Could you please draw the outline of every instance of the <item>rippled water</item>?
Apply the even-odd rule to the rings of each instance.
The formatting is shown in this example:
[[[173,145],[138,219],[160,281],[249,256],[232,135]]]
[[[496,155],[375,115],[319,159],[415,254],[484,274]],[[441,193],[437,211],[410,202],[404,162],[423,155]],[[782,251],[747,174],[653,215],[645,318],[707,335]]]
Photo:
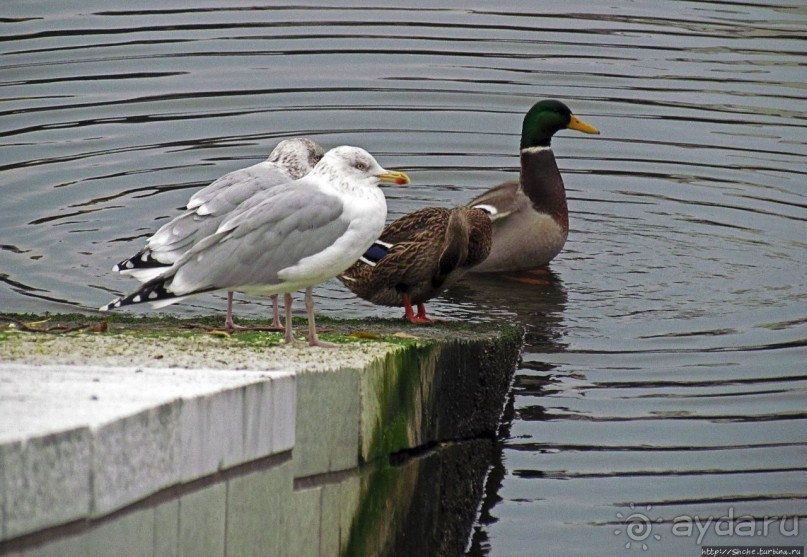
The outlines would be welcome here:
[[[500,458],[492,467],[468,552],[475,555],[700,555],[699,545],[805,544],[806,535],[807,247],[806,89],[807,8],[803,2],[571,2],[526,2],[410,2],[384,10],[357,2],[339,8],[307,1],[267,9],[234,2],[145,2],[126,7],[113,3],[11,2],[4,4],[0,34],[0,309],[8,311],[58,311],[95,308],[134,284],[108,271],[185,203],[191,192],[226,172],[259,161],[283,137],[306,135],[327,146],[350,144],[365,146],[387,167],[406,169],[414,185],[387,191],[391,218],[426,205],[456,205],[516,173],[520,118],[536,99],[559,98],[603,133],[596,137],[561,131],[553,143],[570,197],[570,239],[548,274],[520,282],[507,277],[469,279],[430,306],[433,314],[449,318],[518,319],[528,327],[527,346],[503,423]],[[354,299],[334,281],[318,289],[321,314],[398,315]],[[757,523],[731,536],[711,525],[701,541],[673,528],[696,514],[702,521],[749,514]],[[223,298],[210,295],[170,309],[185,313],[223,311]],[[242,299],[237,315],[266,316],[266,301]]]

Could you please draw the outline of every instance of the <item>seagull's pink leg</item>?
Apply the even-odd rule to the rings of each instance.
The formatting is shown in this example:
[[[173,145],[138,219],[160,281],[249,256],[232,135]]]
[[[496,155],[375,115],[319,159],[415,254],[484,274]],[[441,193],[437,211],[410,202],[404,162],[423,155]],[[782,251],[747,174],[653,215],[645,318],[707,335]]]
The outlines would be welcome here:
[[[282,330],[283,326],[280,321],[279,311],[278,296],[279,295],[275,294],[270,296],[272,302],[273,308],[273,319],[271,327],[275,329]]]
[[[319,340],[317,336],[314,312],[314,305],[312,293],[313,291],[313,287],[307,287],[305,293],[305,303],[308,315],[309,329],[308,341],[310,346],[318,346],[326,348],[336,348],[338,345]]]
[[[233,299],[234,293],[231,291],[227,291],[227,311],[224,328],[229,333],[231,333],[238,329],[243,329],[246,327],[239,326],[234,323],[232,315]]]
[[[284,340],[288,345],[296,341],[293,336],[292,315],[292,307],[293,299],[291,293],[288,292],[284,294],[285,316],[285,331]]]

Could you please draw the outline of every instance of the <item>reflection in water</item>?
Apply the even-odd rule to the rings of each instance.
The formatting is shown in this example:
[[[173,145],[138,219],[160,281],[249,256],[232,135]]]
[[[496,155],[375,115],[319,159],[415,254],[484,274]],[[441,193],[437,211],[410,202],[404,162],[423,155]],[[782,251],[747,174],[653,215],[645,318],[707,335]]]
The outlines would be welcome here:
[[[443,297],[448,303],[463,304],[474,304],[476,316],[485,315],[500,319],[516,320],[525,326],[526,332],[525,340],[529,350],[540,352],[551,352],[563,350],[563,313],[567,300],[566,292],[560,277],[549,269],[539,269],[531,272],[496,274],[472,274],[465,277],[463,281],[450,289]]]
[[[429,305],[430,312],[447,319],[517,320],[527,326],[527,346],[518,372],[470,549],[472,555],[619,555],[631,541],[621,520],[633,507],[662,522],[643,555],[696,554],[696,540],[672,535],[667,525],[677,515],[802,516],[807,490],[804,460],[805,327],[805,213],[803,53],[807,15],[802,2],[757,3],[620,1],[512,4],[409,2],[397,7],[297,5],[257,8],[207,1],[193,8],[171,1],[113,8],[102,2],[84,2],[80,9],[54,3],[16,3],[0,29],[0,193],[0,308],[13,311],[90,310],[133,285],[109,272],[117,255],[139,245],[183,205],[191,192],[227,172],[261,160],[281,138],[306,135],[326,146],[349,144],[365,147],[386,167],[407,170],[414,184],[386,192],[391,219],[425,206],[457,206],[517,173],[519,128],[525,111],[539,98],[558,98],[603,132],[595,137],[556,136],[553,146],[569,192],[570,238],[548,275],[470,278]],[[317,290],[323,314],[399,318],[401,312],[369,306],[332,281]],[[171,309],[188,315],[223,312],[224,298],[210,295]],[[239,300],[238,315],[266,318],[267,300]],[[782,536],[722,539],[712,533],[703,542],[759,543],[794,542]]]
[[[516,320],[525,327],[525,354],[562,352],[565,348],[563,314],[567,301],[566,291],[560,277],[549,269],[538,269],[531,272],[496,275],[476,274],[470,276],[449,291],[446,296],[449,301],[461,303],[465,300],[474,300],[482,313],[499,315],[499,319]],[[513,388],[505,406],[498,435],[500,450],[495,454],[489,469],[478,517],[472,532],[466,555],[470,557],[487,555],[491,549],[489,529],[498,522],[495,509],[502,501],[500,490],[509,472],[524,476],[524,472],[508,470],[503,452],[507,439],[511,438],[512,423],[516,420],[546,420],[542,406],[536,405],[515,410],[516,397],[531,397],[537,399],[550,392],[551,376],[555,365],[523,362],[514,380]],[[532,477],[541,477],[542,471],[528,471]],[[524,374],[527,369],[542,373],[538,376]]]
[[[563,314],[567,301],[566,291],[560,277],[550,270],[540,269],[532,272],[498,275],[476,274],[470,276],[449,291],[445,297],[450,301],[460,303],[465,300],[474,300],[481,311],[488,314],[499,315],[499,319],[516,320],[525,327],[525,354],[562,352],[565,348]],[[551,376],[555,365],[523,362],[514,380],[513,387],[504,409],[498,434],[499,448],[490,465],[477,521],[471,534],[467,555],[471,557],[487,555],[491,548],[489,529],[498,522],[495,509],[502,501],[500,490],[507,475],[518,471],[508,471],[503,452],[507,439],[511,438],[512,423],[517,420],[546,420],[540,404],[515,411],[515,401],[517,397],[540,397],[551,391]],[[528,375],[524,372],[529,369],[540,372],[541,376]],[[541,471],[533,471],[533,477],[541,477]]]

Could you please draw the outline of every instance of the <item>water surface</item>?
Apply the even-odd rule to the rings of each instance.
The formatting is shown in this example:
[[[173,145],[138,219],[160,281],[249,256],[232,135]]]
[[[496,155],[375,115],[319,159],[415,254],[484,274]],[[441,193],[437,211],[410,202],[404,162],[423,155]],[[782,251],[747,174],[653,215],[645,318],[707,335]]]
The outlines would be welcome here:
[[[524,112],[540,98],[560,98],[603,135],[560,132],[552,143],[570,195],[570,241],[545,275],[469,279],[429,306],[441,318],[518,320],[526,326],[528,343],[503,420],[499,458],[492,465],[476,526],[469,536],[469,555],[699,555],[701,545],[806,544],[807,438],[805,431],[807,308],[805,45],[807,10],[800,1],[766,2],[571,1],[559,5],[531,2],[411,2],[384,9],[359,1],[335,8],[318,1],[262,8],[236,2],[148,2],[125,6],[104,2],[14,2],[5,6],[0,37],[0,304],[3,311],[89,311],[134,285],[109,271],[114,262],[131,254],[200,187],[229,171],[257,162],[282,138],[305,135],[327,146],[350,144],[366,147],[387,167],[407,170],[412,186],[386,190],[391,219],[423,206],[461,204],[492,185],[516,175],[518,136]],[[334,280],[317,289],[320,314],[397,317],[400,312],[357,301]],[[712,525],[702,540],[672,528],[696,514],[700,519],[752,516],[754,535],[721,535]],[[211,295],[170,307],[175,314],[208,314],[223,310],[223,297]],[[266,317],[267,301],[240,297],[237,316]]]

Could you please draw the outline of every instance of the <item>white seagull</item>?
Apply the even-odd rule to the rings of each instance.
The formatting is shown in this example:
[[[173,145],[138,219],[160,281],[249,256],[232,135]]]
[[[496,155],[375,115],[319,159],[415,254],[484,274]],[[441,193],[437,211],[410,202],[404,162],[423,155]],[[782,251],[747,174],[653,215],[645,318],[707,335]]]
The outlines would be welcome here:
[[[294,138],[281,141],[263,162],[228,173],[193,195],[190,199],[183,213],[161,227],[138,253],[116,264],[113,270],[145,282],[161,275],[200,240],[214,233],[227,215],[242,203],[262,191],[304,177],[323,156],[324,150],[319,144],[304,138]],[[225,329],[230,332],[236,329],[232,316],[233,291],[228,291]],[[276,295],[273,295],[273,327],[280,327]]]
[[[332,346],[319,340],[316,331],[312,293],[313,286],[341,274],[364,253],[383,230],[387,212],[385,197],[378,187],[380,182],[402,185],[410,182],[405,173],[385,170],[367,151],[356,147],[342,146],[328,151],[306,177],[266,190],[248,200],[227,215],[214,233],[198,242],[163,273],[145,283],[135,292],[117,299],[102,307],[102,311],[127,305],[148,302],[157,308],[178,302],[188,297],[218,290],[238,291],[256,295],[270,295],[290,292],[304,288],[309,324],[309,345]],[[290,312],[287,307],[286,342],[292,342]]]

